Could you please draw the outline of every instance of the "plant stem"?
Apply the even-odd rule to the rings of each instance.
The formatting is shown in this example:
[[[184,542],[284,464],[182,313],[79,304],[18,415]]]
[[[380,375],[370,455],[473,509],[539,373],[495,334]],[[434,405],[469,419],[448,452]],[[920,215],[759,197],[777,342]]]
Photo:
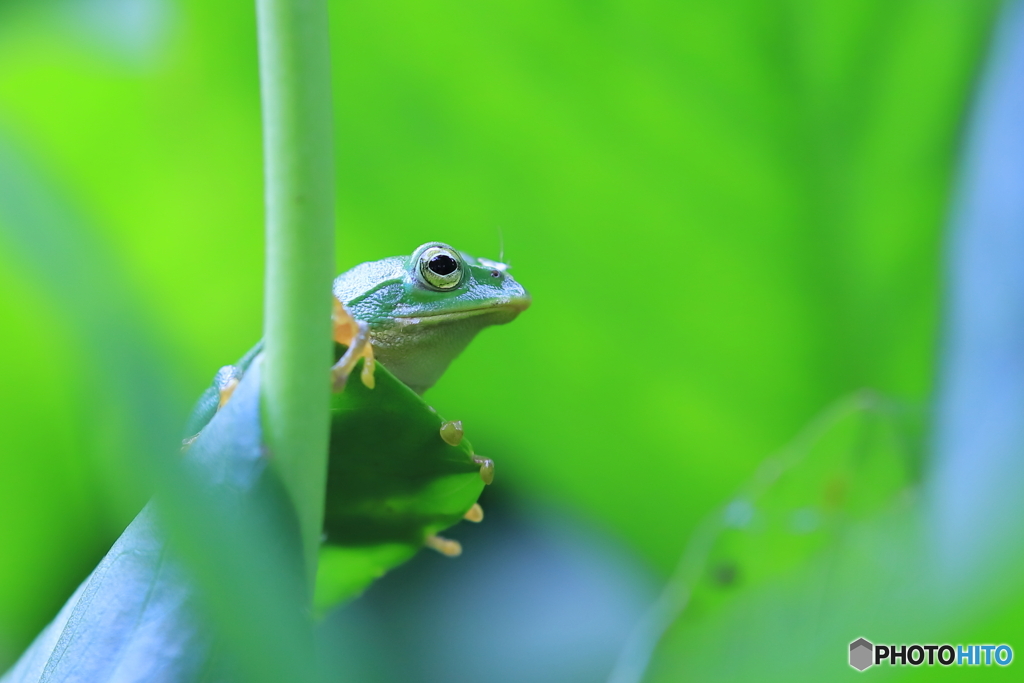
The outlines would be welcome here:
[[[322,529],[328,451],[331,352],[330,287],[334,272],[333,147],[327,0],[257,0],[258,42],[263,123],[266,217],[265,352],[263,372],[262,409],[266,441],[278,472],[294,504],[300,525],[309,589],[311,596]]]

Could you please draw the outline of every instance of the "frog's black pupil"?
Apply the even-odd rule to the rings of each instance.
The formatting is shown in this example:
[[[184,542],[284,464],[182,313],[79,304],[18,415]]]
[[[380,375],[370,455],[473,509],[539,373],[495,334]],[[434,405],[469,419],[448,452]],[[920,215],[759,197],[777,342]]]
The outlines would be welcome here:
[[[457,270],[458,264],[456,260],[449,255],[439,254],[430,259],[428,266],[431,271],[438,275],[445,276],[450,274]]]

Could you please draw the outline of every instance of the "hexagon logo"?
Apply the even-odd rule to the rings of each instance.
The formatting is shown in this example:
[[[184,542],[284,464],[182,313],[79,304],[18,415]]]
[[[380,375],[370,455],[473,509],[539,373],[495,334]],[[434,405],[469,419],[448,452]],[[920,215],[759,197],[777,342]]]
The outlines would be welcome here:
[[[849,665],[859,671],[863,671],[873,665],[873,644],[862,637],[850,643],[849,650]]]

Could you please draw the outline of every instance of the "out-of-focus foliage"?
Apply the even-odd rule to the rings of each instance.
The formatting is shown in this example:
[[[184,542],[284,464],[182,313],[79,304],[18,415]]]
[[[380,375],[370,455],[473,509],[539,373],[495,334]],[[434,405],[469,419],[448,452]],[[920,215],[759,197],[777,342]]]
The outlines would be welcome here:
[[[713,514],[695,533],[666,591],[650,617],[672,624],[660,641],[649,681],[678,680],[681,675],[706,680],[817,680],[823,672],[838,670],[829,642],[843,643],[849,628],[866,629],[865,616],[892,597],[893,590],[877,590],[901,575],[925,544],[914,532],[917,515],[913,506],[921,494],[911,484],[912,457],[916,444],[911,416],[871,394],[863,393],[838,402],[815,419],[790,445],[764,462],[732,501]],[[623,669],[639,664],[626,657],[620,663]],[[729,657],[729,652],[743,652],[741,657]]]
[[[264,452],[260,422],[260,376],[254,371],[241,382],[231,403],[214,418],[193,443],[186,456],[167,463],[157,500],[146,506],[3,681],[9,683],[71,681],[145,681],[160,683],[206,680],[286,681],[310,681],[315,667],[307,618],[294,606],[304,599],[302,560],[295,512]]]
[[[443,415],[464,420],[477,448],[499,463],[499,487],[588,521],[622,543],[657,575],[667,577],[700,519],[730,496],[761,462],[836,398],[864,386],[922,407],[932,391],[940,308],[940,243],[961,126],[996,4],[988,1],[810,2],[433,2],[332,2],[338,184],[339,269],[439,239],[479,256],[499,257],[499,244],[536,303],[514,325],[483,334],[426,397]],[[147,300],[149,321],[176,355],[165,369],[199,393],[217,367],[239,356],[260,334],[262,247],[260,145],[254,15],[251,5],[164,0],[0,4],[0,125],[23,141],[94,220],[129,286]],[[98,408],[84,420],[77,407],[97,393],[65,360],[75,338],[62,311],[91,305],[71,291],[59,302],[40,294],[32,277],[0,253],[3,387],[0,412],[0,666],[14,658],[100,558],[149,492],[123,489],[110,465],[120,417]],[[778,567],[795,558],[782,546]]]
[[[0,135],[0,239],[25,269],[34,273],[38,292],[59,302],[71,291],[90,305],[64,309],[61,322],[76,333],[75,345],[64,361],[78,372],[65,378],[91,387],[92,393],[75,407],[82,419],[102,420],[106,412],[116,412],[118,432],[105,446],[118,445],[102,464],[117,467],[119,487],[152,490],[159,502],[159,525],[155,525],[151,504],[141,513],[10,673],[1,679],[60,681],[84,676],[89,680],[181,680],[181,671],[207,666],[209,652],[250,681],[310,680],[315,664],[310,616],[295,607],[307,594],[300,577],[294,518],[274,477],[260,477],[265,462],[259,422],[258,379],[254,378],[184,459],[180,455],[180,387],[163,363],[172,356],[142,323],[144,312],[134,294],[125,290],[106,250],[99,249],[88,223],[46,179],[17,145]],[[191,619],[193,605],[205,616],[201,625]],[[180,657],[179,646],[190,651],[189,657]]]

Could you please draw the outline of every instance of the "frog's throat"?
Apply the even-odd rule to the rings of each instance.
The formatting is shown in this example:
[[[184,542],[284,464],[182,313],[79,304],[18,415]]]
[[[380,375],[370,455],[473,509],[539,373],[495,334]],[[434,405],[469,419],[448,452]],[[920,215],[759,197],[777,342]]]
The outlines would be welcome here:
[[[395,317],[385,326],[371,326],[371,340],[376,358],[394,375],[417,393],[421,394],[438,380],[452,361],[470,342],[477,333],[486,327],[508,323],[516,317],[524,306],[503,304],[487,306],[461,311],[451,311],[441,314]]]

